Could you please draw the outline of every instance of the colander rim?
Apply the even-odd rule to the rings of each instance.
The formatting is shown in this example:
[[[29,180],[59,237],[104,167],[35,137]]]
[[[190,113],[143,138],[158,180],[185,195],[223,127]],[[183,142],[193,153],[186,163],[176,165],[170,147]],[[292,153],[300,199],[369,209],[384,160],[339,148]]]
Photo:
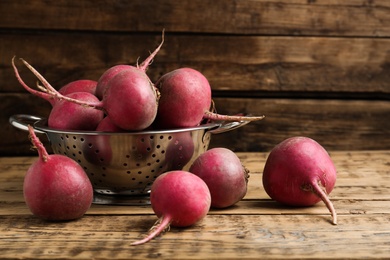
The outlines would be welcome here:
[[[184,132],[188,132],[202,130],[212,130],[221,127],[222,123],[217,123],[215,122],[203,124],[194,127],[178,128],[174,129],[154,130],[137,131],[115,132],[92,131],[76,130],[66,130],[54,129],[47,126],[47,121],[46,117],[36,121],[33,125],[35,129],[46,133],[55,134],[66,134],[75,135],[79,134],[86,135],[92,135],[90,136],[97,135],[143,135],[148,134],[152,135],[161,134],[167,134]]]

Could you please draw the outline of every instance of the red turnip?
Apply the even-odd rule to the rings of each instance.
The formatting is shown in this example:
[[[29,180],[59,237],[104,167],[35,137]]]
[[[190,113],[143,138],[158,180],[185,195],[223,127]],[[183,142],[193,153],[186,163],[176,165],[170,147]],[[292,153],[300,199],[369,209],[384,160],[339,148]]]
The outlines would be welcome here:
[[[169,171],[157,177],[151,187],[150,201],[154,212],[159,218],[156,224],[145,238],[132,243],[132,245],[137,245],[146,243],[165,230],[170,226],[183,227],[191,226],[205,217],[210,209],[210,203],[211,199],[209,190],[206,184],[200,178],[193,174],[185,171]]]
[[[194,161],[189,170],[192,173],[200,177],[207,185],[211,194],[211,207],[218,208],[225,208],[234,205],[246,195],[247,191],[247,185],[249,176],[249,172],[242,164],[240,160],[234,152],[225,148],[213,148],[198,156],[198,158]]]
[[[333,219],[333,224],[337,224],[337,216],[334,207],[327,194],[332,191],[336,181],[336,169],[327,151],[318,143],[312,139],[305,137],[292,137],[285,140],[273,148],[266,161],[263,174],[263,186],[268,195],[274,200],[287,205],[294,206],[311,206],[322,200],[330,211]]]
[[[13,58],[12,63],[16,76],[21,85],[29,92],[48,101],[52,105],[52,109],[48,118],[48,126],[55,129],[78,130],[94,130],[102,119],[104,115],[103,111],[97,110],[90,107],[77,105],[77,104],[67,101],[59,96],[51,93],[58,93],[38,72],[24,61],[23,61],[45,86],[46,92],[39,91],[31,88],[22,80],[16,67]],[[65,95],[64,97],[78,100],[84,102],[98,102],[97,97],[90,93],[86,92],[76,92]]]
[[[115,65],[106,70],[101,76],[98,81],[96,89],[96,96],[101,99],[103,99],[105,92],[110,85],[109,81],[115,76],[122,71],[135,68],[135,67],[130,65],[124,64],[118,64],[120,65]],[[164,30],[162,36],[162,41],[160,44],[148,58],[144,60],[142,64],[140,65],[137,64],[137,68],[145,73],[152,60],[158,52],[160,49],[164,41]]]
[[[97,104],[94,106],[104,108],[113,123],[124,130],[143,130],[150,126],[153,122],[157,113],[158,101],[158,93],[145,72],[137,68],[133,68],[127,70],[121,71],[110,80],[101,104]]]
[[[236,121],[247,120],[252,121],[261,119],[264,117],[252,117],[234,116],[220,115],[209,111],[212,104],[210,84],[204,75],[198,71],[190,68],[179,68],[164,75],[157,81],[155,85],[158,89],[161,95],[159,100],[158,113],[156,119],[156,125],[160,128],[172,128],[191,127],[199,125],[203,118],[215,120],[229,120]]]
[[[55,129],[76,130],[87,130],[85,131],[95,130],[104,116],[103,111],[94,109],[90,107],[84,107],[69,101],[61,99],[57,99],[55,103],[50,112],[48,119],[48,126]],[[65,95],[70,98],[79,100],[85,102],[96,102],[98,99],[93,95],[89,93],[85,92],[76,92]]]
[[[110,80],[117,74],[122,71],[127,69],[132,68],[132,66],[123,64],[119,64],[121,65],[116,65],[112,67],[111,67],[104,72],[99,79],[96,88],[96,96],[101,99],[103,98],[105,91],[109,85],[108,84],[109,80]]]
[[[79,80],[73,81],[67,84],[60,88],[58,92],[62,94],[62,95],[66,95],[75,92],[87,92],[93,94],[94,96],[96,92],[97,82],[97,81],[85,79],[83,79]]]
[[[35,134],[32,127],[28,126],[31,140],[34,146],[38,151],[39,155],[39,159],[30,166],[24,178],[23,190],[25,202],[33,214],[43,219],[55,221],[68,220],[76,219],[82,217],[90,207],[93,199],[93,188],[87,176],[82,167],[73,160],[63,155],[49,155],[43,145]]]

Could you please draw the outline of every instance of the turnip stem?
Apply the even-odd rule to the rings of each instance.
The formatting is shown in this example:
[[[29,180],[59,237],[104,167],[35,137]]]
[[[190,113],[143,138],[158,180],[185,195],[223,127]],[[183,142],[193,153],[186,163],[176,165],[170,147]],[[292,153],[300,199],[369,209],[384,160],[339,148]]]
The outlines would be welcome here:
[[[34,130],[34,128],[30,125],[28,125],[29,135],[29,137],[34,147],[35,148],[37,149],[39,156],[40,159],[44,162],[48,161],[49,155],[43,144],[36,135],[33,134]]]
[[[214,120],[223,121],[256,121],[261,120],[266,116],[246,116],[228,115],[223,115],[215,113],[208,111],[207,110],[204,114],[203,118]]]
[[[148,67],[151,63],[153,59],[159,51],[161,48],[164,42],[164,31],[163,29],[162,36],[162,40],[159,46],[150,54],[148,58],[147,58],[142,62],[140,66],[137,66],[140,70],[145,71],[146,71]]]
[[[48,81],[32,66],[27,62],[23,59],[21,58],[20,60],[24,63],[27,68],[37,77],[39,81],[41,81],[43,85],[47,90],[47,92],[54,92],[56,91],[54,87],[52,87]]]

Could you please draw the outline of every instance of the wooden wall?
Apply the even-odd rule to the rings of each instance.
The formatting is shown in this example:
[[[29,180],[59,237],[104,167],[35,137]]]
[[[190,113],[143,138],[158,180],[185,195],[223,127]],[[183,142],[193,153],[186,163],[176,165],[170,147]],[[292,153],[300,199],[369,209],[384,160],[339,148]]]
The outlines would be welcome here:
[[[142,61],[161,41],[161,32],[165,27],[165,43],[148,71],[153,82],[161,75],[176,68],[188,66],[200,70],[210,81],[218,112],[231,114],[241,112],[266,115],[266,119],[227,133],[212,136],[212,146],[223,146],[238,151],[268,151],[277,143],[290,136],[301,135],[312,137],[329,149],[338,150],[390,149],[390,0],[346,0],[342,1],[298,0],[185,0],[181,1],[165,0],[160,1],[144,0],[123,1],[119,0],[103,0],[57,1],[37,0],[31,1],[1,0],[0,5],[0,97],[1,123],[0,156],[33,154],[25,131],[17,130],[8,123],[9,116],[19,113],[47,116],[50,109],[49,104],[27,93],[16,80],[11,67],[11,59],[14,55],[24,58],[41,72],[52,85],[58,88],[70,81],[82,78],[97,79],[106,68],[119,63],[135,64],[138,58]],[[23,78],[33,86],[36,79],[19,63]]]

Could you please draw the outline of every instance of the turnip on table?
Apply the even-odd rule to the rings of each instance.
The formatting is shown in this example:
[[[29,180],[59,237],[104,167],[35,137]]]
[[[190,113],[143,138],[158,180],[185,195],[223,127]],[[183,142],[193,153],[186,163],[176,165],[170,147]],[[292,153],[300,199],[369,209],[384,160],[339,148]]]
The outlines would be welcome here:
[[[332,216],[332,223],[337,225],[337,215],[333,205],[328,196],[329,193],[333,190],[337,176],[336,169],[328,153],[319,143],[312,139],[307,137],[292,137],[283,141],[272,149],[266,161],[263,174],[263,185],[265,190],[270,197],[275,200],[286,205],[295,206],[311,206],[322,200],[330,211]]]
[[[211,195],[211,207],[218,208],[224,208],[232,206],[242,199],[246,194],[249,175],[249,171],[242,165],[240,160],[234,152],[226,148],[218,147],[220,148],[213,148],[198,156],[189,169],[190,172],[200,177],[208,185]]]
[[[28,207],[33,214],[45,220],[56,221],[72,220],[82,217],[90,207],[93,199],[93,188],[85,172],[81,166],[73,160],[63,155],[56,154],[52,155],[48,154],[45,148],[37,136],[36,136],[32,127],[28,124],[29,133],[31,141],[34,146],[38,151],[39,159],[30,166],[25,176],[23,186],[23,192],[25,201]]]
[[[156,178],[151,188],[150,201],[154,212],[159,218],[155,226],[151,229],[149,234],[143,239],[132,243],[131,245],[139,245],[149,241],[171,226],[180,227],[184,227],[191,226],[205,217],[210,209],[211,198],[209,190],[205,182],[197,176],[189,172],[178,170],[164,173]]]

